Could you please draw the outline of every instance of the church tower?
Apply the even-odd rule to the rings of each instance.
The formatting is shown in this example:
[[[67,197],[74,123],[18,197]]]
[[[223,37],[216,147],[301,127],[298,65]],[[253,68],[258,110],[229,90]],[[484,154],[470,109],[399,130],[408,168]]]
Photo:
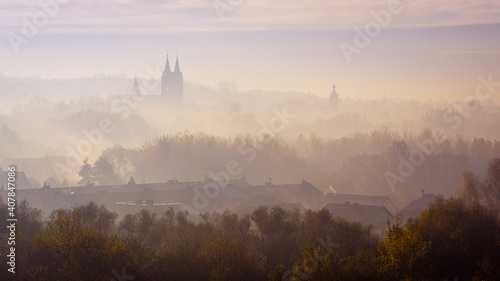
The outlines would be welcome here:
[[[178,58],[177,56],[175,66],[173,73],[170,69],[170,65],[169,63],[168,54],[167,57],[166,64],[162,76],[161,94],[170,101],[182,103],[183,101],[183,75],[180,69]]]
[[[332,91],[330,95],[329,102],[330,106],[335,110],[339,109],[338,108],[338,106],[339,100],[338,95],[336,91],[336,86],[334,82]]]
[[[132,94],[136,96],[140,96],[141,94],[141,93],[138,83],[137,77],[135,77],[134,85],[133,86],[132,90]]]
[[[162,96],[166,96],[168,92],[168,82],[170,78],[171,73],[173,73],[170,70],[170,66],[168,57],[168,53],[167,56],[165,67],[163,72],[162,75],[161,92]]]

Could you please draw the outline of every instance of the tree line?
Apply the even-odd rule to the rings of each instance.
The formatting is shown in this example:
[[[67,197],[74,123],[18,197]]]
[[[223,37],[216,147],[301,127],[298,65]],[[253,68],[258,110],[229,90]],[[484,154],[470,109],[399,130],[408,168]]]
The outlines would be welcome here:
[[[371,233],[371,228],[334,216],[326,210],[308,210],[302,213],[296,210],[285,210],[279,207],[257,209],[246,215],[238,215],[227,211],[222,213],[207,213],[194,218],[185,212],[170,210],[160,215],[144,210],[118,218],[117,214],[93,203],[53,211],[45,221],[40,211],[29,206],[27,202],[20,203],[16,210],[19,223],[16,232],[17,274],[7,272],[7,243],[5,237],[0,246],[0,280],[109,280],[127,277],[136,280],[443,280],[500,280],[500,223],[497,215],[500,205],[497,195],[500,188],[500,159],[495,159],[490,165],[485,179],[477,190],[473,192],[476,176],[465,177],[457,188],[458,196],[445,199],[442,195],[417,216],[403,225],[399,216],[392,225],[388,222],[384,238],[380,239]],[[9,212],[5,203],[0,204],[0,220],[5,221]],[[475,201],[473,193],[478,195]]]
[[[341,193],[378,194],[387,194],[394,191],[392,200],[404,205],[409,198],[416,196],[423,187],[429,192],[452,196],[455,187],[460,183],[460,175],[465,169],[483,177],[491,159],[500,156],[500,142],[481,138],[469,139],[461,135],[446,137],[439,143],[432,143],[432,153],[424,154],[418,144],[433,137],[431,129],[427,129],[418,135],[401,134],[382,129],[368,134],[360,134],[338,139],[317,136],[313,134],[292,139],[266,135],[259,137],[250,136],[220,137],[200,133],[196,134],[187,132],[164,136],[135,148],[125,148],[118,145],[105,149],[93,165],[85,161],[79,171],[80,179],[79,184],[84,185],[89,181],[99,184],[124,184],[132,177],[139,182],[164,182],[171,179],[186,180],[200,180],[211,171],[215,173],[224,170],[229,161],[236,161],[251,184],[261,184],[271,177],[275,182],[286,183],[300,182],[304,178],[325,192],[329,191],[329,186]],[[406,162],[415,152],[420,152],[424,157],[421,164],[414,166],[414,172],[409,176],[404,178],[398,174],[398,167],[404,158]],[[386,176],[389,171],[402,179],[397,181],[393,189]]]

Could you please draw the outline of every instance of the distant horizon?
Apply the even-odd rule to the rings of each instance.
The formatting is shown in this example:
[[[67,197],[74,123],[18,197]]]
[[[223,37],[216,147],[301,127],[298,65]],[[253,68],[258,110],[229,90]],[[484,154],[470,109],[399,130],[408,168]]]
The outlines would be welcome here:
[[[454,101],[453,98],[437,97],[433,99],[420,100],[410,97],[379,96],[373,97],[366,97],[360,96],[356,97],[339,94],[339,100],[351,101],[356,102],[383,101],[387,100],[397,102],[417,102],[423,104],[447,104],[455,102],[463,102],[463,98],[458,97]],[[90,79],[108,79],[106,78],[123,79],[133,82],[136,77],[139,82],[142,80],[153,80],[135,76],[130,77],[127,73],[107,74],[96,74],[92,76],[69,78],[51,78],[47,79],[36,77],[8,77],[0,73],[0,78],[3,78],[20,81],[26,80],[31,82],[35,81],[40,82],[67,82]],[[272,89],[253,88],[249,89],[236,89],[235,92],[242,93],[255,91],[270,92],[303,94],[305,96],[312,96],[319,99],[329,99],[329,93],[323,93],[320,95],[293,89]],[[183,83],[205,87],[218,91],[221,90],[217,85],[209,85],[201,83],[199,80],[188,80]],[[96,96],[104,98],[110,98],[114,96],[127,95],[130,93],[124,92],[121,94],[112,94],[108,97],[100,94],[91,94],[88,96]],[[75,95],[65,101],[70,101],[81,97],[81,95]],[[161,94],[159,93],[145,93],[144,96],[156,96]],[[239,82],[237,81],[232,81],[222,80],[218,82]],[[500,105],[495,100],[490,99],[495,105]],[[124,85],[124,88],[128,88],[129,85]],[[336,84],[336,86],[342,85],[340,83]],[[39,96],[39,94],[32,94],[35,96]],[[43,94],[39,97],[46,97]],[[59,102],[63,100],[55,100]],[[161,80],[159,77],[157,81]]]
[[[261,89],[268,91],[298,91],[324,97],[328,95],[334,82],[338,85],[339,93],[352,99],[378,99],[386,97],[414,100],[460,100],[474,93],[478,77],[492,74],[494,78],[500,75],[500,39],[496,34],[500,27],[500,23],[490,15],[500,14],[500,5],[462,2],[453,4],[457,8],[462,3],[467,9],[452,12],[443,10],[427,13],[435,4],[428,1],[401,1],[398,10],[383,22],[390,0],[356,6],[351,2],[339,7],[334,4],[317,0],[319,6],[313,8],[293,1],[289,3],[280,2],[271,5],[274,17],[269,14],[264,23],[259,23],[252,16],[264,16],[254,11],[256,3],[243,2],[219,19],[212,5],[206,5],[200,2],[159,4],[158,11],[150,10],[155,4],[145,4],[143,8],[149,13],[156,14],[164,9],[166,14],[172,9],[181,9],[186,17],[176,17],[179,22],[188,21],[200,27],[205,26],[194,19],[200,10],[209,24],[204,28],[173,28],[180,25],[170,25],[168,16],[164,17],[165,23],[161,24],[159,18],[143,19],[148,28],[116,28],[111,25],[93,25],[75,9],[82,3],[68,3],[31,38],[18,39],[17,54],[11,42],[13,34],[22,35],[23,19],[28,19],[41,8],[35,5],[20,4],[19,11],[5,16],[12,21],[0,20],[0,28],[6,35],[0,43],[0,71],[6,77],[53,79],[82,78],[125,73],[128,77],[141,76],[150,68],[163,69],[167,53],[173,58],[178,54],[181,68],[187,81],[198,81],[213,88],[219,81],[236,81],[240,90]],[[113,18],[122,9],[132,16],[134,5],[114,7],[117,3],[106,3],[102,11],[110,9]],[[372,36],[366,35],[366,26],[384,25]],[[68,22],[72,12],[85,28],[78,28]],[[292,17],[296,13],[304,16],[285,21],[276,15]],[[368,43],[356,46],[356,40],[360,41],[361,36],[368,36]],[[322,14],[318,20],[310,16],[307,11]],[[312,24],[326,19],[329,12],[332,17],[322,24]],[[493,95],[494,102],[499,103],[500,97]],[[433,20],[423,20],[419,16],[428,16]],[[480,10],[469,11],[471,5]],[[127,21],[116,25],[130,25]],[[248,20],[245,24],[238,22],[243,19]],[[299,12],[294,5],[302,6]]]
[[[166,280],[400,280],[500,280],[500,225],[494,212],[500,205],[500,1],[435,0],[142,0],[35,0],[22,2],[0,1],[0,192],[0,215],[8,225],[0,235],[3,270],[0,281],[17,272],[21,280],[86,278],[93,280]],[[482,255],[470,255],[477,248]]]

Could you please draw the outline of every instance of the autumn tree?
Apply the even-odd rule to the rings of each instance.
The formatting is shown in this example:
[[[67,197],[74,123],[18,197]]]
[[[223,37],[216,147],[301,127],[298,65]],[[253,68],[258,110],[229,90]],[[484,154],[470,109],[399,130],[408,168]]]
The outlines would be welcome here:
[[[97,159],[92,168],[93,179],[100,185],[112,184],[116,184],[119,183],[119,179],[117,175],[115,173],[113,165],[105,158],[101,156]]]
[[[9,245],[8,240],[10,233],[1,233],[4,231],[0,231],[0,234],[9,234],[4,236],[0,236],[0,280],[16,280],[14,277],[22,276],[26,268],[29,268],[30,264],[30,260],[29,253],[32,247],[32,237],[42,229],[43,223],[41,211],[35,208],[31,207],[27,201],[25,200],[19,202],[14,211],[17,219],[15,233],[15,244]],[[7,271],[8,267],[7,263],[9,259],[6,255],[10,253],[10,247],[15,245],[16,261],[16,274],[14,275]],[[9,214],[11,213],[7,204],[3,203],[2,197],[0,195],[0,220],[6,222],[8,218],[12,218]]]
[[[265,257],[266,271],[270,272],[274,267],[283,264],[286,266],[290,266],[293,262],[294,257],[298,254],[300,250],[298,246],[295,242],[296,237],[296,232],[298,228],[300,216],[299,212],[289,212],[279,207],[275,207],[271,209],[260,207],[252,212],[251,217],[252,221],[255,225],[259,233],[260,239],[258,246],[264,255]]]
[[[385,235],[385,239],[379,244],[380,274],[386,280],[418,280],[418,276],[421,276],[423,272],[428,266],[427,261],[430,248],[430,242],[423,239],[420,233],[413,230],[411,225],[402,226],[401,221],[401,217],[397,217],[394,224],[391,227],[389,221]]]
[[[295,263],[292,270],[283,274],[283,279],[293,281],[305,280],[314,281],[341,280],[340,267],[340,260],[329,257],[329,253],[324,251],[317,245],[314,243],[305,246],[302,251],[300,258]]]
[[[473,173],[472,171],[466,170],[461,175],[460,185],[456,187],[455,192],[457,196],[464,199],[467,204],[471,205],[476,204],[480,204],[482,200],[481,195],[481,184],[478,176]]]
[[[408,242],[415,246],[402,248],[399,244],[395,249],[405,255],[411,255],[411,253],[422,253],[425,259],[414,259],[415,263],[396,263],[400,266],[409,265],[406,269],[412,269],[410,276],[415,280],[426,279],[435,280],[453,279],[458,276],[458,280],[471,280],[475,278],[482,280],[500,280],[500,228],[496,216],[480,205],[469,205],[461,198],[450,198],[446,200],[441,197],[430,204],[428,208],[422,212],[418,218],[409,222],[402,231],[401,237],[408,237]],[[427,266],[421,263],[425,262]]]
[[[80,185],[87,185],[92,183],[93,181],[93,174],[92,167],[88,162],[88,158],[85,158],[83,165],[79,168],[79,170],[78,174],[81,178],[81,180],[77,183]]]
[[[496,158],[490,162],[485,181],[483,187],[483,194],[486,200],[491,206],[495,206],[496,208],[500,208],[500,158]]]
[[[256,270],[258,266],[256,262],[239,241],[230,234],[226,232],[218,232],[211,235],[209,239],[204,242],[197,253],[197,255],[207,275],[207,280],[220,281],[229,280],[256,280]]]
[[[31,255],[32,263],[23,276],[23,280],[109,280],[113,278],[113,270],[119,272],[128,266],[129,249],[116,235],[111,233],[109,229],[110,222],[107,210],[96,210],[92,204],[68,209],[60,209],[53,212],[50,217],[45,228],[34,236],[34,245]]]

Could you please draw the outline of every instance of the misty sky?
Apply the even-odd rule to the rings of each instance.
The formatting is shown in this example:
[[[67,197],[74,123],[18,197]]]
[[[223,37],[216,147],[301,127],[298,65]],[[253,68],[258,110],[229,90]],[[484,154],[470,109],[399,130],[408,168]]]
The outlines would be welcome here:
[[[371,39],[370,44],[351,56],[351,62],[347,61],[340,48],[342,42],[354,45],[355,27],[362,28],[373,19],[371,11],[387,10],[388,1],[276,0],[228,0],[233,6],[220,18],[214,6],[222,3],[209,0],[159,0],[64,1],[32,38],[20,45],[17,54],[11,44],[13,33],[22,36],[22,28],[43,10],[37,0],[21,1],[0,1],[0,72],[7,77],[35,77],[47,79],[84,77],[103,74],[145,77],[148,68],[163,68],[167,50],[173,63],[177,52],[185,80],[215,86],[220,80],[235,80],[240,90],[259,89],[308,92],[321,97],[328,97],[334,80],[341,98],[366,99],[377,99],[385,96],[404,99],[460,101],[474,93],[478,76],[492,74],[496,81],[500,80],[500,2],[491,0],[401,1],[402,11],[392,15],[389,24]],[[500,103],[498,91],[493,98]]]

